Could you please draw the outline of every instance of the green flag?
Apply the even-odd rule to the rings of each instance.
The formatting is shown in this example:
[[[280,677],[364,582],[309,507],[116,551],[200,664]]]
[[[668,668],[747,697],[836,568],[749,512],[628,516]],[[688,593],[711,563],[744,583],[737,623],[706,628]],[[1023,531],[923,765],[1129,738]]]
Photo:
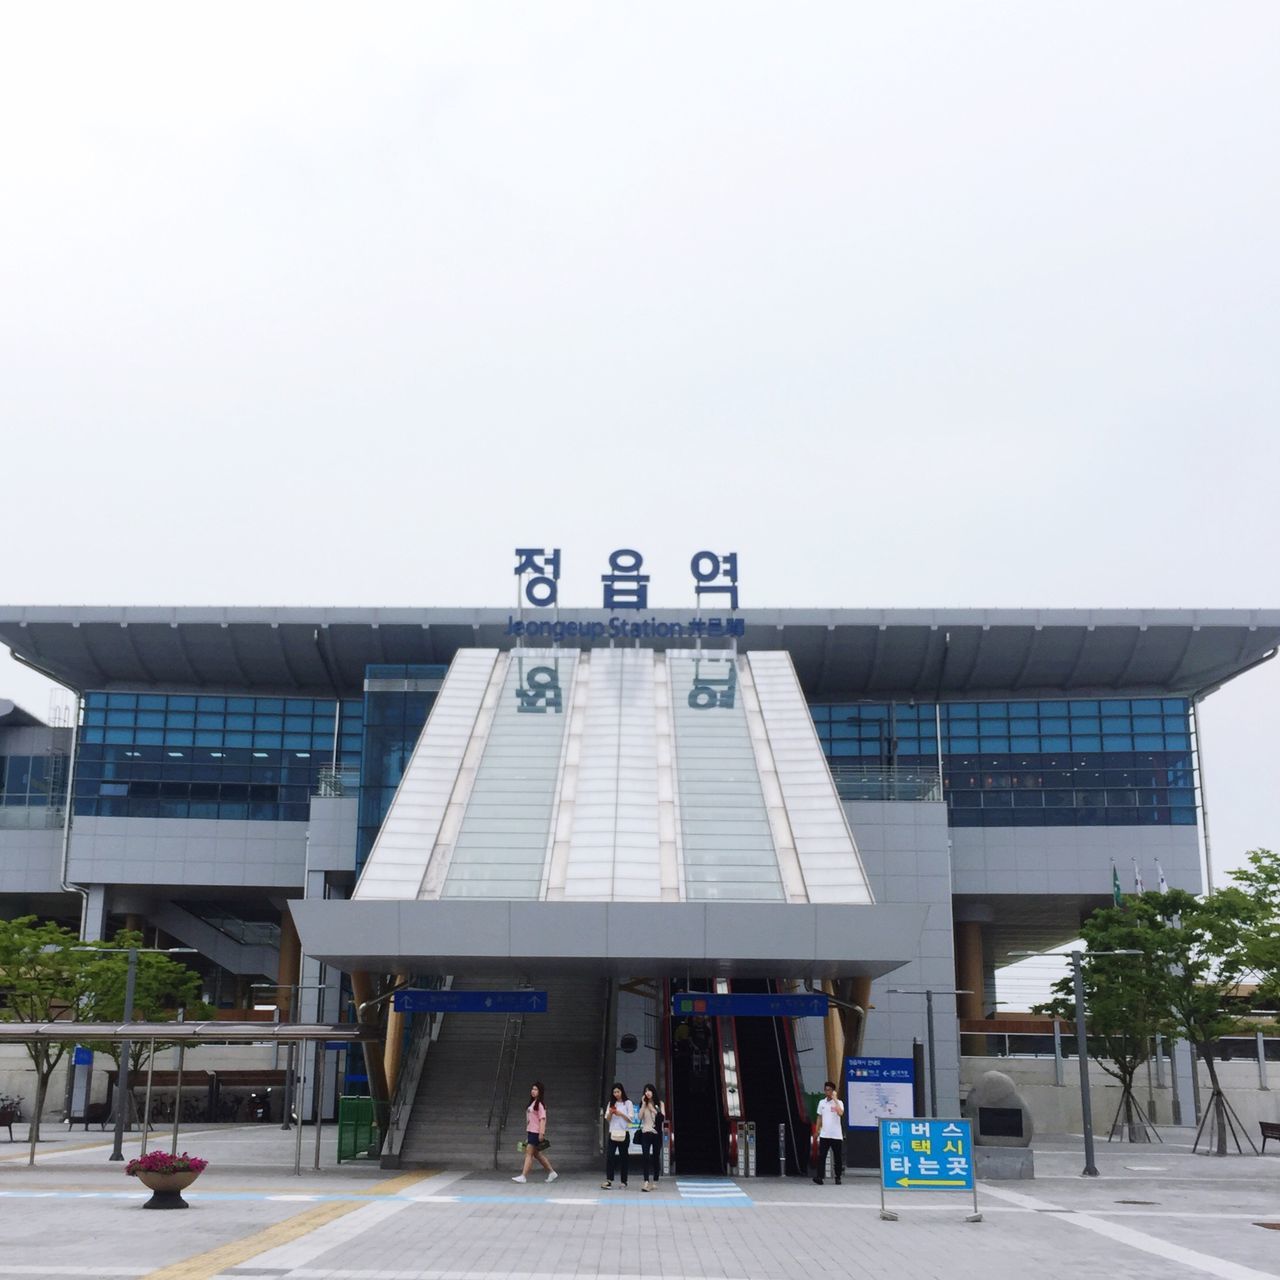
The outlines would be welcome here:
[[[1124,897],[1121,888],[1117,865],[1113,861],[1112,866],[1112,882],[1113,905],[1118,907],[1123,905]]]

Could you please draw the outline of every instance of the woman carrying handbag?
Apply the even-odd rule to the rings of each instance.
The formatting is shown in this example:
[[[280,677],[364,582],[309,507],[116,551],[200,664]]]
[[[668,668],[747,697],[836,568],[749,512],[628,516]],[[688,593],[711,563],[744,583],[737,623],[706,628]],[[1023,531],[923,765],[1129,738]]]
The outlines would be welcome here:
[[[641,1191],[650,1192],[659,1179],[661,1159],[662,1129],[665,1119],[661,1102],[657,1099],[655,1085],[645,1084],[637,1112],[639,1127],[638,1140],[642,1155],[642,1166],[644,1181]]]
[[[630,1130],[634,1115],[634,1106],[627,1098],[625,1090],[621,1083],[615,1083],[612,1087],[610,1101],[606,1112],[607,1138],[606,1178],[602,1185],[602,1189],[612,1189],[615,1170],[620,1173],[621,1184],[625,1189],[628,1179],[628,1159],[630,1140]]]
[[[547,1172],[547,1183],[555,1181],[558,1175],[543,1152],[544,1148],[550,1145],[546,1138],[547,1113],[545,1103],[545,1091],[541,1081],[534,1081],[530,1090],[530,1102],[526,1114],[526,1137],[524,1147],[524,1163],[521,1173],[511,1179],[518,1183],[526,1183],[535,1159]]]

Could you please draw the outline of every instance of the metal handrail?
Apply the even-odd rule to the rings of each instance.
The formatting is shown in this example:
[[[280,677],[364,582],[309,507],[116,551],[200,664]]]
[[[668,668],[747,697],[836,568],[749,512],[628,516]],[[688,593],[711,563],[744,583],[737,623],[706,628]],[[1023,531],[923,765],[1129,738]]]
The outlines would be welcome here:
[[[394,1159],[399,1157],[407,1131],[407,1120],[416,1099],[428,1049],[438,1030],[441,1016],[436,1013],[414,1015],[408,1047],[397,1079],[396,1091],[390,1107],[387,1132],[384,1140],[383,1155]],[[437,975],[415,984],[420,989],[443,989],[452,980]]]
[[[612,1039],[611,1032],[614,1015],[615,987],[612,979],[605,979],[607,986],[607,992],[600,1047],[598,1068],[600,1083],[600,1105],[599,1112],[602,1122],[596,1126],[597,1155],[602,1155],[604,1151],[604,1138],[605,1126],[602,1120],[607,1110],[606,1101],[610,1096],[610,1082],[611,1066],[608,1051]]]
[[[486,1124],[486,1128],[492,1128],[498,1100],[503,1066],[506,1056],[508,1041],[512,1029],[513,1021],[516,1015],[509,1014],[504,1024],[503,1034],[495,1070],[495,1076],[491,1094],[491,1103]]]
[[[510,1041],[511,1051],[506,1088],[494,1133],[493,1167],[497,1168],[499,1163],[499,1148],[509,1113],[511,1094],[514,1082],[525,1015],[510,1014],[505,1024],[487,1127],[493,1128],[493,1123],[504,1064],[507,1056],[507,1046]]]
[[[829,767],[840,798],[853,800],[864,799],[875,800],[942,801],[941,776],[936,766],[871,765],[833,762]]]

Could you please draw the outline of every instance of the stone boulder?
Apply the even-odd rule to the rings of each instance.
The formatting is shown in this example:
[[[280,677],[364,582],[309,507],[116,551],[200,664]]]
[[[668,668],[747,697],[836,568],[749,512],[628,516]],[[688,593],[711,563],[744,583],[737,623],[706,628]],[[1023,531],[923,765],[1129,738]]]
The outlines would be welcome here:
[[[974,1146],[1026,1148],[1030,1146],[1034,1131],[1031,1111],[1019,1094],[1013,1080],[1002,1072],[988,1071],[977,1080],[970,1091],[964,1105],[964,1115],[972,1122]]]

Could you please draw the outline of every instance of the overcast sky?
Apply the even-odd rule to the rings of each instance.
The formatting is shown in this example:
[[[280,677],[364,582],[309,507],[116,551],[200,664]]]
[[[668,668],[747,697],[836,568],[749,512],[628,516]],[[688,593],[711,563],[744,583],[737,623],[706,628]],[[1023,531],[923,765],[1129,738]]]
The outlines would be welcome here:
[[[0,596],[6,603],[506,604],[515,544],[563,546],[566,600],[594,605],[607,550],[633,544],[649,556],[656,604],[685,604],[688,554],[703,545],[740,551],[744,606],[1252,606],[1280,604],[1274,580],[1280,379],[1280,7],[1273,3],[725,4],[5,5],[0,10]],[[1280,709],[1280,661],[1214,696],[1204,715],[1215,860],[1225,866],[1254,844],[1280,845],[1273,740]],[[47,710],[45,686],[5,660],[0,692]]]

